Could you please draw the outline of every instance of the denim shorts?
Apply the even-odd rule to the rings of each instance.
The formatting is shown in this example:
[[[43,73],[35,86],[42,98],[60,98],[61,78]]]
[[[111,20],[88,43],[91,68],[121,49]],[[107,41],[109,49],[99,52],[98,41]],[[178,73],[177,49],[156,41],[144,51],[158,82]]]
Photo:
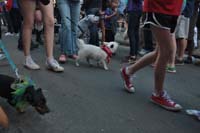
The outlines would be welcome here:
[[[155,26],[158,27],[165,29],[170,30],[171,33],[174,33],[177,23],[178,16],[166,15],[167,14],[155,13],[144,13],[142,17],[143,25],[150,24]]]

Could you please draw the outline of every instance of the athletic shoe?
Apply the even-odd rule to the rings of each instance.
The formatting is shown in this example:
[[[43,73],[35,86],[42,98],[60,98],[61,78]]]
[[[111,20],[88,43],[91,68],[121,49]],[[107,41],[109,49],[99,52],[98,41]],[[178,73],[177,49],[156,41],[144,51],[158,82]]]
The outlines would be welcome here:
[[[193,62],[193,61],[192,57],[190,57],[188,56],[185,60],[184,62],[187,64],[192,64]]]
[[[13,36],[15,34],[8,32],[4,34],[6,35],[4,36]]]
[[[0,54],[0,60],[2,60],[6,58],[5,54],[1,53]]]
[[[176,68],[175,67],[167,66],[166,69],[167,72],[172,73],[176,73]]]
[[[132,64],[136,63],[137,59],[135,56],[130,56],[129,60],[128,58],[128,63],[131,64]]]
[[[182,59],[183,60],[177,59],[176,58],[175,63],[176,65],[180,66],[184,65],[184,60]]]
[[[135,91],[135,89],[132,83],[131,82],[131,77],[130,76],[126,74],[126,67],[125,67],[121,69],[121,74],[124,84],[125,89],[130,93],[134,93]]]
[[[63,72],[64,70],[65,69],[61,66],[59,64],[54,58],[52,61],[46,61],[46,64],[48,69],[53,71],[56,72]]]
[[[33,61],[31,57],[30,58],[25,60],[24,67],[25,67],[32,70],[39,70],[40,68],[40,66]]]
[[[151,99],[152,102],[168,110],[173,111],[180,111],[182,109],[181,105],[180,105],[176,103],[172,100],[171,99],[165,90],[162,95],[157,95],[154,93],[152,94]]]
[[[194,63],[196,66],[200,66],[200,59],[196,59]]]

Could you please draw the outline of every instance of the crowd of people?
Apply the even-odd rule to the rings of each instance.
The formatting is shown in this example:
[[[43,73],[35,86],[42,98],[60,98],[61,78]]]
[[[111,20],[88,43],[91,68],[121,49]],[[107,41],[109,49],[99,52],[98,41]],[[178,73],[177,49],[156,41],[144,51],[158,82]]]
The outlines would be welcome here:
[[[7,0],[1,2],[1,25],[7,26],[7,31],[6,36],[13,35],[19,36],[18,47],[19,49],[23,50],[25,58],[24,65],[27,69],[37,70],[41,68],[32,58],[30,50],[35,47],[32,38],[33,28],[36,35],[36,41],[45,45],[46,51],[46,64],[47,68],[55,72],[63,72],[64,68],[57,62],[65,63],[69,57],[76,60],[78,48],[76,43],[78,23],[80,19],[80,15],[87,15],[92,14],[100,16],[99,23],[95,23],[88,27],[90,35],[89,44],[99,46],[105,42],[115,41],[115,36],[117,32],[118,24],[122,22],[128,30],[127,35],[129,40],[130,52],[122,59],[122,61],[131,64],[122,68],[121,71],[122,78],[126,90],[131,93],[135,92],[135,87],[131,80],[131,76],[139,70],[144,67],[151,64],[154,68],[155,87],[151,99],[155,103],[169,110],[180,110],[183,108],[178,103],[174,102],[163,88],[166,71],[172,73],[176,73],[176,65],[184,65],[184,63],[194,63],[193,53],[194,47],[194,28],[196,27],[200,31],[200,20],[199,0],[170,0],[170,2],[165,0],[82,0],[50,0],[46,6],[41,0]],[[60,51],[60,55],[57,61],[53,55],[54,39],[54,33],[58,32],[59,37]],[[57,31],[55,29],[55,23],[59,23],[61,25]],[[2,50],[0,54],[0,59],[5,58]],[[144,40],[144,45],[140,47],[140,40]],[[102,34],[101,40],[99,36],[99,30]],[[198,31],[198,40],[200,40],[200,33]],[[44,41],[40,34],[44,33]],[[183,57],[187,52],[187,58]],[[143,32],[143,37],[139,34]],[[198,66],[200,63],[196,62]],[[141,58],[141,52],[143,56]]]

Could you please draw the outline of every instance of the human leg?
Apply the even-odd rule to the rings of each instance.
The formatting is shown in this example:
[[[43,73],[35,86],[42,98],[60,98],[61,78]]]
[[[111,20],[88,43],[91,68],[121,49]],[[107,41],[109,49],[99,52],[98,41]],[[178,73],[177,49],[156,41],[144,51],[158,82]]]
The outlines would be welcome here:
[[[54,38],[54,23],[53,8],[53,3],[51,2],[50,4],[46,5],[40,4],[40,6],[42,13],[43,20],[45,28],[44,32],[44,36],[46,51],[46,55],[48,59],[53,58],[53,54]]]
[[[20,5],[20,9],[23,17],[22,34],[22,38],[23,48],[24,54],[26,58],[25,61],[25,65],[24,63],[25,67],[26,67],[30,69],[33,69],[36,70],[41,68],[33,61],[31,57],[30,52],[31,39],[33,26],[34,20],[34,13],[36,5],[35,1],[33,1],[25,0],[27,1],[21,0],[19,2]]]
[[[80,13],[80,2],[76,1],[78,2],[73,2],[72,1],[70,10],[71,16],[71,20],[72,20],[74,24],[71,25],[71,29],[72,33],[71,31],[72,35],[70,36],[72,37],[71,41],[72,39],[71,46],[73,54],[71,55],[77,55],[78,48],[76,43],[78,26],[77,26],[79,21]]]
[[[60,66],[56,60],[54,59],[53,54],[54,38],[54,24],[53,7],[53,3],[52,1],[47,5],[40,4],[41,9],[43,17],[44,24],[45,28],[44,34],[46,50],[47,61],[46,62],[47,68],[56,72],[63,72],[64,70],[64,68]]]

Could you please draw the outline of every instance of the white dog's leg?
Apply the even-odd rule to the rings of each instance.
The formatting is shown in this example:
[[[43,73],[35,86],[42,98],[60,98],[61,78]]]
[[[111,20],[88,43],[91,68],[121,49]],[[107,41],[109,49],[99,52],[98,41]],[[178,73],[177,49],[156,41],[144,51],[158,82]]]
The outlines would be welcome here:
[[[105,70],[108,70],[107,64],[106,64],[105,60],[102,60],[102,63]]]
[[[79,56],[78,56],[75,61],[76,66],[79,67],[80,66],[79,61]]]
[[[91,61],[90,63],[90,58],[86,58],[87,63],[91,66],[92,66]]]

